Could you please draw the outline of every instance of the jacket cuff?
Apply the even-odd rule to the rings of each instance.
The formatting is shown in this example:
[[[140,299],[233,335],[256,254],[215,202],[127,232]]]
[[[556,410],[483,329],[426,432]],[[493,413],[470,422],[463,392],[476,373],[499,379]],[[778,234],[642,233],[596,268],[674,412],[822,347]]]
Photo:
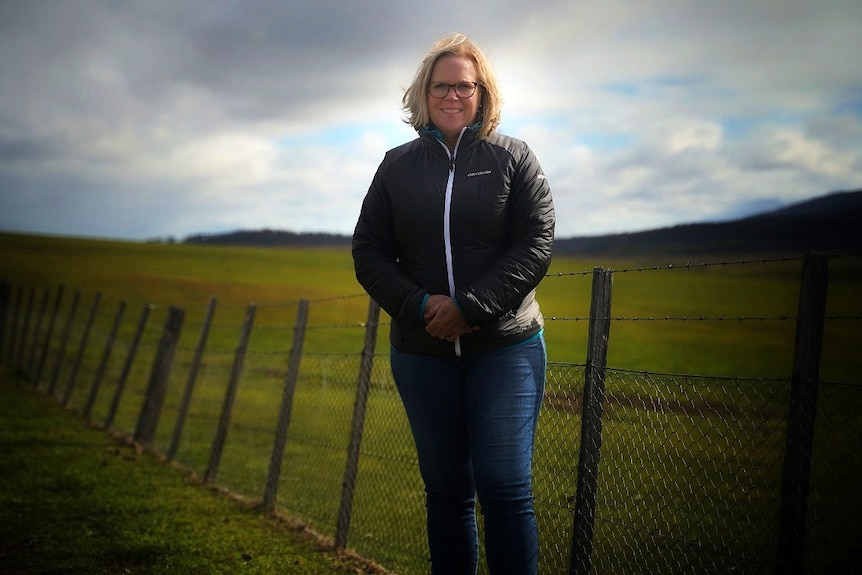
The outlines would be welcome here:
[[[426,293],[425,294],[420,304],[419,309],[418,319],[420,323],[424,322],[424,317],[428,300],[430,298],[430,294]]]
[[[457,308],[463,316],[468,326],[475,326],[484,323],[484,321],[471,311],[475,311],[475,307],[471,303],[471,299],[468,293],[460,288],[452,298]]]

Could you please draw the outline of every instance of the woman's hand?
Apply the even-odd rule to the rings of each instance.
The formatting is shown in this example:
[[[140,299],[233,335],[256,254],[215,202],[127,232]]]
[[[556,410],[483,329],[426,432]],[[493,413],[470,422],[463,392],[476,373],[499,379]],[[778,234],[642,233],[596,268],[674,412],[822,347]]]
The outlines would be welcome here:
[[[451,341],[462,335],[471,333],[478,330],[478,326],[469,327],[462,314],[451,297],[439,294],[430,296],[426,305],[426,311],[424,315],[425,331],[434,337]]]

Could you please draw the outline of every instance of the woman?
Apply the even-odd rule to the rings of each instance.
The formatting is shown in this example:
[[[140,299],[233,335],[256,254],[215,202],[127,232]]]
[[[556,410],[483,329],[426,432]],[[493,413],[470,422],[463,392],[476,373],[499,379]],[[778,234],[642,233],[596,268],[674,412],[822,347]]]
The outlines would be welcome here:
[[[524,142],[496,133],[500,118],[500,95],[493,72],[483,52],[464,35],[456,34],[440,39],[423,61],[402,100],[408,121],[420,137],[387,152],[366,194],[353,238],[353,256],[358,281],[392,318],[390,334],[392,372],[413,432],[426,493],[427,529],[433,574],[475,574],[479,560],[475,508],[477,494],[485,522],[485,552],[491,574],[529,575],[537,572],[538,540],[532,500],[531,469],[534,434],[544,388],[546,361],[542,316],[533,293],[550,264],[555,220],[551,192],[538,161]]]

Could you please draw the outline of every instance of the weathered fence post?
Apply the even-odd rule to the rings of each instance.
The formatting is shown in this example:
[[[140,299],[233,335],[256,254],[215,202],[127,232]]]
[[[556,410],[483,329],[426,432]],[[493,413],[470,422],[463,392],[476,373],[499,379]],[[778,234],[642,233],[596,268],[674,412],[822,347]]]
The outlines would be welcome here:
[[[780,523],[776,573],[804,574],[804,558],[808,502],[815,430],[814,426],[816,411],[827,293],[829,255],[824,253],[809,252],[805,255],[801,279],[795,347],[782,482]]]
[[[19,286],[16,291],[16,295],[14,307],[12,309],[12,321],[9,336],[8,346],[6,352],[7,363],[11,365],[13,361],[15,352],[17,345],[17,337],[19,318],[21,310],[23,295],[23,288]]]
[[[2,356],[6,341],[6,325],[10,301],[10,295],[11,289],[9,284],[5,281],[0,281],[0,356]]]
[[[211,297],[208,304],[205,317],[193,358],[180,406],[178,411],[177,418],[167,456],[168,461],[173,461],[179,446],[185,420],[190,404],[194,387],[206,344],[217,301],[215,297]]]
[[[54,329],[59,311],[64,291],[64,286],[60,285],[57,292],[51,316],[50,315],[49,324],[43,342],[42,348],[38,364],[36,367],[35,376],[33,380],[33,385],[38,388],[44,368],[45,363],[49,352]]]
[[[6,344],[6,319],[9,314],[9,295],[11,291],[9,284],[4,281],[0,281],[0,357],[2,357]]]
[[[121,300],[118,306],[111,329],[107,338],[100,363],[97,369],[83,412],[84,418],[89,418],[91,412],[105,373],[112,350],[124,312],[126,303],[125,300]]]
[[[38,341],[46,313],[50,294],[50,289],[46,287],[43,292],[43,296],[41,302],[35,324],[29,356],[25,369],[28,379],[35,385],[33,378],[35,371],[35,361],[38,348],[39,348]]]
[[[79,345],[62,401],[62,403],[65,407],[69,406],[72,392],[76,382],[78,372],[82,363],[90,333],[95,319],[101,298],[101,293],[97,292],[94,297],[93,303]]]
[[[118,380],[114,395],[104,424],[106,428],[111,428],[115,418],[134,359],[136,355],[136,351],[146,327],[150,310],[153,308],[153,304],[146,303],[144,307],[131,343],[128,349],[126,359],[120,376]]]
[[[151,445],[153,440],[166,394],[172,364],[181,331],[184,318],[184,311],[180,308],[172,306],[168,308],[168,314],[152,367],[146,394],[138,420],[134,435],[134,440],[145,445]]]
[[[245,356],[254,320],[256,309],[255,304],[249,304],[243,325],[240,340],[236,352],[219,422],[213,442],[208,466],[204,478],[204,482],[209,482],[215,478],[220,461],[228,431],[237,389],[241,375]]]
[[[66,349],[70,338],[75,316],[80,300],[80,291],[76,291],[61,337],[60,345],[48,389],[48,394],[53,396],[57,383],[64,358]]]
[[[28,293],[26,308],[24,312],[24,317],[21,332],[20,341],[17,352],[17,369],[24,374],[25,370],[24,358],[26,353],[27,343],[29,333],[30,321],[32,314],[35,297],[35,288],[31,287]]]
[[[360,449],[373,365],[373,361],[379,321],[380,307],[372,298],[369,304],[366,325],[366,331],[357,384],[357,389],[354,407],[348,452],[343,481],[341,501],[339,509],[335,543],[336,549],[344,549],[347,543],[353,500],[358,472]]]
[[[263,497],[263,506],[265,510],[270,511],[274,509],[277,498],[277,493],[288,430],[291,418],[293,402],[299,374],[299,369],[305,337],[309,308],[309,302],[305,299],[299,299],[294,334],[290,354],[288,368],[285,378],[282,398],[271,457],[268,475]]]
[[[590,573],[592,568],[592,554],[600,455],[602,439],[602,418],[605,393],[605,374],[609,337],[613,276],[613,271],[595,267],[593,276],[588,348],[585,370],[585,381],[582,414],[581,441],[578,468],[578,474],[569,571],[570,575]]]

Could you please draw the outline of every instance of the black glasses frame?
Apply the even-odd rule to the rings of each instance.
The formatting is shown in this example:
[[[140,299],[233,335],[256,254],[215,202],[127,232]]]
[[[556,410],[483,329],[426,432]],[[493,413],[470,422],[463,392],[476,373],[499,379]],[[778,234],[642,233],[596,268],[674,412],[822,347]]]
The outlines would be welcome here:
[[[434,82],[429,84],[428,89],[429,95],[436,98],[444,98],[449,95],[450,90],[454,90],[456,95],[461,98],[470,98],[475,93],[478,86],[478,82],[461,82],[454,84],[450,84],[443,82]],[[441,92],[444,85],[446,88],[445,92]],[[469,91],[464,89],[469,85]]]

